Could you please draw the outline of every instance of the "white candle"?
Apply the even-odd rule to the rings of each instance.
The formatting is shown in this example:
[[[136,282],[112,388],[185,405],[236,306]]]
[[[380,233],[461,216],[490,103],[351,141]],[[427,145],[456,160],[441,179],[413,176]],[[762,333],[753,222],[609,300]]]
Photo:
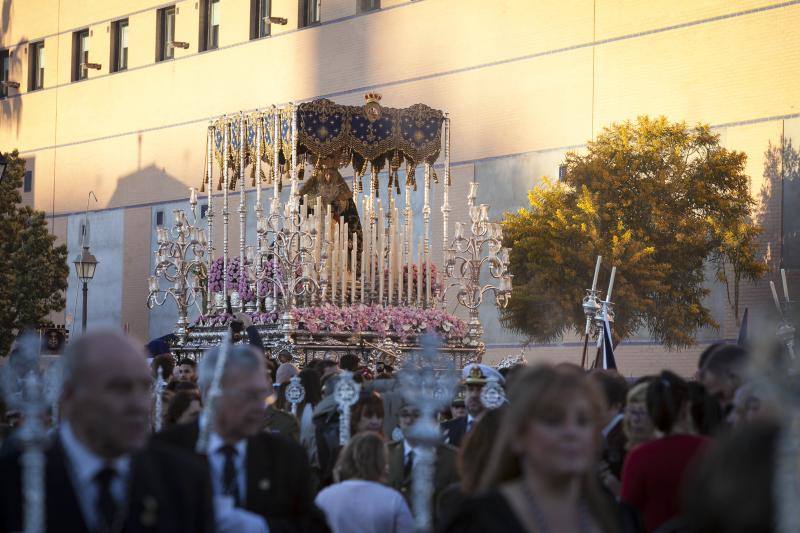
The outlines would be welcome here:
[[[775,285],[773,281],[770,281],[770,286],[775,305],[778,311],[778,312],[782,312],[778,297],[776,290]]]
[[[331,247],[332,248],[331,271],[330,283],[331,287],[331,302],[335,304],[337,290],[338,252],[339,229],[338,225],[334,225],[333,230],[333,239]]]
[[[341,257],[341,294],[340,296],[343,307],[346,303],[348,275],[348,224],[344,222],[340,235],[341,241],[340,245],[341,249],[340,259]]]
[[[361,282],[360,286],[361,292],[361,303],[364,304],[366,303],[365,294],[366,268],[367,263],[367,259],[366,246],[362,246],[362,252],[361,256],[362,260],[361,265]],[[367,242],[362,240],[362,244],[363,243]]]
[[[425,273],[427,282],[426,283],[426,297],[425,302],[427,307],[431,306],[432,301],[431,298],[431,284],[432,280],[431,276],[432,272],[431,271],[430,252],[428,251],[425,255]]]
[[[356,305],[356,292],[357,270],[357,257],[358,259],[357,250],[358,246],[357,241],[357,234],[353,232],[352,238],[353,248],[352,246],[351,261],[351,286],[350,299],[351,305]]]
[[[597,257],[596,264],[592,285],[592,291],[595,291],[596,289],[597,282],[601,263],[602,256],[598,255]]]
[[[611,301],[611,296],[613,288],[615,277],[616,270],[616,266],[615,265],[612,269],[607,294],[606,301],[609,302]]]
[[[786,301],[789,302],[788,285],[787,286],[786,274],[785,269],[782,268],[780,272],[781,272],[782,283],[784,296]]]
[[[424,244],[422,239],[418,242],[417,265],[418,263],[417,274],[417,305],[420,306],[422,305],[422,295],[423,273],[423,250]]]
[[[383,213],[381,208],[378,213],[381,218],[379,226],[378,235],[378,271],[379,297],[378,304],[383,306],[384,284],[384,267],[385,245],[383,231],[382,215]]]
[[[397,246],[395,257],[397,272],[397,281],[398,285],[397,294],[397,300],[399,306],[402,300],[403,294],[403,242],[404,244],[403,234],[400,230],[399,223],[399,212],[397,208],[395,208],[395,217],[397,221],[395,235]]]

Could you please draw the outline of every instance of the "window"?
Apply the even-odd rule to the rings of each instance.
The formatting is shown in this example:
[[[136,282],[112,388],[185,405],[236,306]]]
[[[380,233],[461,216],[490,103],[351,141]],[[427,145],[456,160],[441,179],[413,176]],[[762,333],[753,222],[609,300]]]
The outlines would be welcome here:
[[[269,18],[271,9],[271,4],[270,0],[251,0],[251,28],[250,39],[256,39],[270,35],[270,26],[268,18]]]
[[[88,78],[88,69],[85,65],[89,63],[89,29],[73,32],[73,58],[72,81],[78,81]]]
[[[380,9],[380,0],[358,0],[358,12],[366,12],[375,10]]]
[[[208,211],[208,205],[206,204],[202,204],[200,207],[200,211],[201,219],[205,219]]]
[[[559,181],[563,181],[565,179],[566,175],[567,167],[565,164],[561,164],[558,168],[558,177]]]
[[[44,56],[44,41],[40,41],[35,43],[30,44],[28,52],[29,67],[28,90],[31,91],[37,90],[43,88],[44,72],[45,59]]]
[[[175,6],[172,6],[158,10],[157,23],[157,54],[156,61],[161,61],[174,58],[174,48],[172,45],[175,35]]]
[[[163,226],[164,220],[164,211],[160,210],[156,212],[156,225],[159,226]]]
[[[8,89],[4,82],[9,82],[10,60],[10,55],[9,50],[0,50],[0,98],[6,98],[8,95]]]
[[[300,0],[299,5],[300,10],[299,15],[299,27],[305,27],[320,23],[320,4],[321,0]]]
[[[111,72],[126,70],[128,65],[128,35],[129,25],[128,18],[114,22],[112,25],[111,46]]]
[[[32,171],[25,171],[23,179],[23,192],[28,193],[32,191]]]
[[[202,4],[203,8],[200,19],[200,51],[210,50],[218,48],[219,27],[220,19],[220,0],[203,0]]]

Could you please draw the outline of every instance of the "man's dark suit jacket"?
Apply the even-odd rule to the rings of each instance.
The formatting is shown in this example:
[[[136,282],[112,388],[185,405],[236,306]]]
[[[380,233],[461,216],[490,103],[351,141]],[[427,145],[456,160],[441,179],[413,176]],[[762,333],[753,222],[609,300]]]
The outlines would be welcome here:
[[[622,469],[626,453],[627,438],[624,432],[622,419],[612,429],[606,437],[603,444],[602,455],[602,459],[608,463],[609,469],[617,478],[621,480]]]
[[[444,442],[456,447],[460,447],[462,441],[466,434],[467,422],[467,416],[456,418],[442,423],[441,427],[444,437]]]
[[[152,445],[131,458],[128,507],[123,529],[124,533],[157,532],[213,533],[214,529],[213,505],[211,484],[206,467],[194,457],[186,457],[162,445]],[[45,494],[46,516],[46,531],[50,533],[68,533],[88,531],[76,493],[81,487],[73,487],[64,450],[59,438],[55,438],[46,453],[46,487]],[[20,452],[15,451],[0,458],[0,532],[19,531],[23,529],[23,504],[21,489]]]
[[[329,531],[324,515],[313,503],[313,499],[310,468],[307,454],[301,446],[281,436],[268,433],[260,433],[248,439],[245,462],[246,478],[246,494],[244,508],[265,518],[272,533],[297,532],[325,532]],[[199,422],[175,426],[155,435],[155,440],[181,448],[194,455],[199,432]]]

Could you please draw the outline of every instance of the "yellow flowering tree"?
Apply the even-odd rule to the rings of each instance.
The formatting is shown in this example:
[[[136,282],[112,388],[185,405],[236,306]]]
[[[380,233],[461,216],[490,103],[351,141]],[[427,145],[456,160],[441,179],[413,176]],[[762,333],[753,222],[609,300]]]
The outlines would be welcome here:
[[[717,265],[717,272],[736,263],[741,273],[730,282],[758,278],[765,272],[757,257],[754,241],[760,230],[749,220],[754,201],[749,192],[744,153],[721,148],[718,137],[705,124],[693,127],[659,118],[640,117],[635,121],[613,124],[588,145],[584,154],[568,153],[564,182],[546,181],[529,192],[529,207],[504,216],[505,244],[512,248],[510,259],[515,288],[509,307],[500,315],[505,326],[538,342],[554,341],[570,331],[582,333],[586,321],[580,303],[591,281],[596,255],[602,255],[604,267],[598,288],[605,290],[611,265],[618,266],[614,288],[615,318],[614,335],[621,340],[645,327],[652,338],[672,348],[693,345],[696,332],[704,326],[718,327],[702,300],[709,292],[705,285],[705,267],[708,261]],[[728,237],[746,235],[738,242]]]

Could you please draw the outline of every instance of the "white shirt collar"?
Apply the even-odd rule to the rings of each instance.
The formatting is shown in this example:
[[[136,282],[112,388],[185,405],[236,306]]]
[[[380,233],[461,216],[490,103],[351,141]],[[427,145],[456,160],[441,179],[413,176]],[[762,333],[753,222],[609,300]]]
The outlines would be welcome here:
[[[406,458],[407,457],[409,453],[413,452],[417,453],[415,451],[415,447],[411,445],[407,439],[403,439],[404,458]]]
[[[77,438],[68,421],[64,420],[60,425],[60,439],[77,481],[81,484],[86,483],[92,483],[96,474],[103,468],[107,466],[112,466],[120,477],[127,477],[130,466],[130,455],[123,455],[112,460],[105,459],[97,455],[90,450]]]
[[[209,444],[208,449],[210,454],[217,453],[221,447],[226,445],[225,441],[215,432],[211,432],[209,436]],[[247,443],[246,439],[242,439],[233,445],[237,452],[237,457],[241,458],[245,456]]]
[[[609,434],[614,428],[625,416],[621,413],[616,414],[611,420],[602,430],[602,434],[604,438],[607,438]]]

